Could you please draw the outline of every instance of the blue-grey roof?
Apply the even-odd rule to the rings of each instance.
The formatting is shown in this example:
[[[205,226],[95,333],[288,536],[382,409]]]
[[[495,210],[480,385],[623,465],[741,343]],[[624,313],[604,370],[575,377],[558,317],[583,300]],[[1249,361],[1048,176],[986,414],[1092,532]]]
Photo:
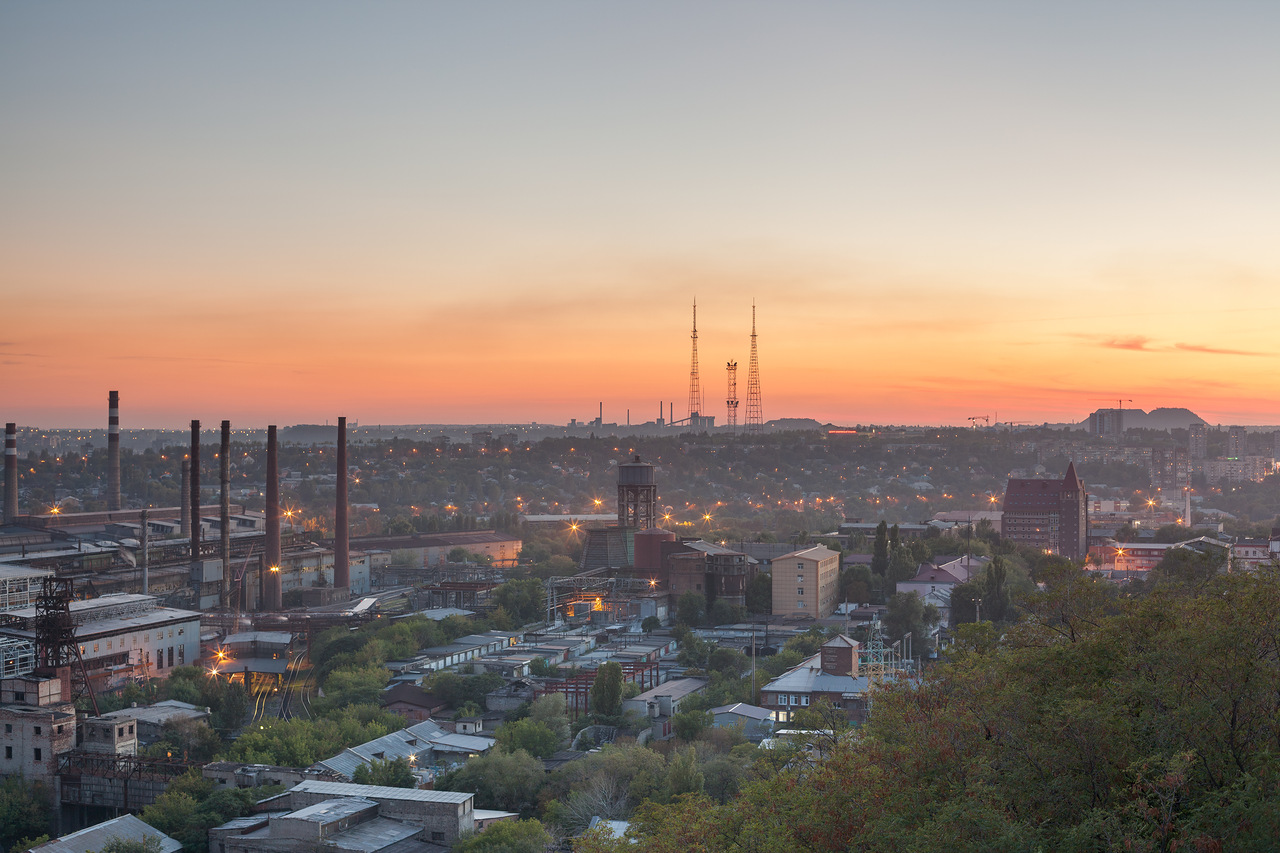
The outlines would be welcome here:
[[[291,792],[317,794],[335,798],[355,797],[377,801],[384,800],[393,800],[446,803],[467,803],[475,797],[473,793],[381,786],[359,785],[350,783],[325,782],[308,780],[300,783],[292,788]]]
[[[773,712],[767,709],[744,703],[736,703],[711,709],[712,715],[730,714],[758,720],[772,720]]]
[[[128,814],[55,839],[32,849],[41,853],[96,853],[113,838],[140,842],[147,836],[158,836],[161,842],[160,853],[174,853],[183,849],[181,843],[147,824],[134,815]]]
[[[446,732],[435,722],[428,720],[359,745],[345,749],[341,753],[318,762],[317,765],[352,779],[357,767],[371,764],[373,760],[391,760],[400,758],[427,756],[418,762],[425,765],[433,751],[456,753],[483,753],[495,746],[495,740],[489,737],[462,735]]]
[[[869,689],[871,682],[870,678],[862,676],[857,677],[835,675],[823,672],[820,666],[821,653],[818,653],[762,687],[762,692],[772,692],[802,694],[822,693],[863,694]]]

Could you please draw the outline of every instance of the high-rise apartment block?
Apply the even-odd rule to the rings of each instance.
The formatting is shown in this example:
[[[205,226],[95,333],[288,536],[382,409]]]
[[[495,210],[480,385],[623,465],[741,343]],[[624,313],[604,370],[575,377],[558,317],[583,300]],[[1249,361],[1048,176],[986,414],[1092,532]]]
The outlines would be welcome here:
[[[1230,426],[1228,434],[1226,458],[1231,459],[1243,459],[1247,454],[1247,429],[1243,426]]]
[[[1074,463],[1070,463],[1062,480],[1034,479],[1009,479],[1004,500],[1001,527],[1001,535],[1016,542],[1074,559],[1083,559],[1087,553],[1087,492],[1083,482],[1076,473]]]
[[[1189,429],[1189,452],[1192,460],[1202,460],[1208,457],[1207,425],[1203,423],[1192,423]]]

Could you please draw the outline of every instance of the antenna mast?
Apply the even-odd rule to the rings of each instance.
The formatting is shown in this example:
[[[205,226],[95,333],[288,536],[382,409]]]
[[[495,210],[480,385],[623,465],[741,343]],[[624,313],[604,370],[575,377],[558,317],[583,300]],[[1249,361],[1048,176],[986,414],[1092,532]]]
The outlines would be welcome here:
[[[737,419],[737,413],[739,402],[737,395],[737,365],[736,361],[728,361],[727,366],[728,383],[727,410],[727,424],[731,435],[736,435]]]
[[[748,391],[745,430],[748,435],[757,435],[763,432],[763,423],[756,328],[756,308],[753,300],[752,313],[752,326],[748,381]]]
[[[703,397],[700,387],[698,360],[698,349],[697,345],[698,337],[696,325],[696,298],[693,305],[692,354],[688,406],[689,410],[690,428],[696,428],[695,419],[703,412]]]

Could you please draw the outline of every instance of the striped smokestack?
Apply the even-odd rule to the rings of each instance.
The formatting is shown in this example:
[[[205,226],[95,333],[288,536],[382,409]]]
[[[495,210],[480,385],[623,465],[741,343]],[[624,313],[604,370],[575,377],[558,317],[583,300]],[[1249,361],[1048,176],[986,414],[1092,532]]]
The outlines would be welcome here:
[[[348,507],[346,425],[346,417],[339,417],[338,422],[336,474],[337,490],[335,512],[335,535],[334,584],[335,588],[350,588],[349,567],[349,534]]]
[[[142,508],[140,515],[141,537],[139,563],[141,569],[142,585],[141,591],[144,595],[149,593],[149,512],[147,508]]]
[[[260,598],[259,609],[277,611],[282,610],[280,565],[281,559],[281,544],[277,429],[275,425],[269,425],[267,440],[266,503],[266,534],[264,566],[260,576],[259,590]]]
[[[5,430],[4,457],[4,498],[3,521],[7,524],[13,523],[16,516],[18,507],[17,436],[16,423],[7,423]]]
[[[107,509],[113,511],[121,509],[121,491],[119,445],[119,391],[109,391],[108,453]]]
[[[181,465],[180,508],[180,536],[186,539],[190,534],[190,458],[183,458]]]
[[[192,420],[191,428],[189,491],[189,504],[191,559],[194,561],[199,559],[199,548],[201,537],[200,506],[200,420]]]
[[[220,485],[221,507],[220,521],[221,531],[221,554],[223,566],[223,578],[222,603],[223,607],[229,609],[231,604],[230,599],[232,584],[230,526],[230,443],[231,425],[229,420],[222,420],[221,425],[220,460]]]

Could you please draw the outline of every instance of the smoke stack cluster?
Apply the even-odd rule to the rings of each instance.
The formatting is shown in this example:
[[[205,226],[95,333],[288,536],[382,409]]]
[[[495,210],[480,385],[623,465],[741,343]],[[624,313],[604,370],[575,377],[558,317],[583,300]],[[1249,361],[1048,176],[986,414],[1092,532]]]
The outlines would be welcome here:
[[[121,489],[119,443],[119,391],[109,391],[108,452],[108,471],[107,504],[108,510],[115,511],[121,509]]]
[[[200,424],[199,420],[192,420],[191,425],[190,465],[189,486],[189,505],[191,560],[199,560],[199,548],[201,537],[200,508]]]
[[[7,423],[5,430],[4,457],[4,501],[3,520],[5,524],[13,523],[16,516],[18,507],[17,436],[16,423]]]
[[[334,587],[338,588],[350,588],[348,497],[347,472],[346,417],[338,417],[338,426],[336,462],[337,474],[336,484],[335,529]]]
[[[229,608],[232,584],[230,528],[230,443],[231,425],[229,420],[222,420],[221,425],[220,460],[220,480],[221,508],[220,519],[221,531],[221,553],[223,565],[223,606]]]
[[[260,577],[259,590],[260,598],[259,609],[277,611],[282,610],[281,579],[280,570],[281,550],[277,427],[269,424],[267,440],[266,501],[266,535],[264,565]]]

